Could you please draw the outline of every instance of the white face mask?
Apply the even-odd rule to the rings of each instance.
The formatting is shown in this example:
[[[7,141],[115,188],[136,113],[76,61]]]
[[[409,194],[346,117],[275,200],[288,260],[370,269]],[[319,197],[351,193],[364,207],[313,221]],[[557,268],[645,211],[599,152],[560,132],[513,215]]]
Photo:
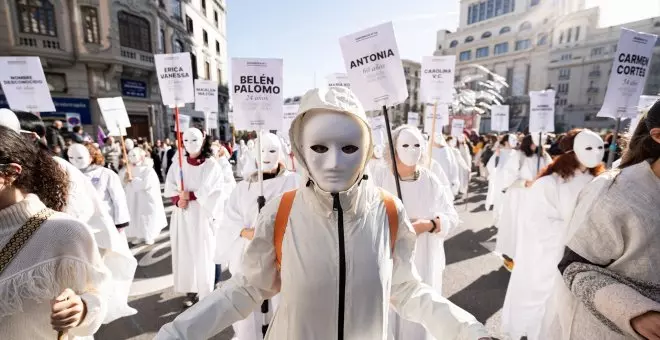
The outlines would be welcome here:
[[[368,131],[366,124],[361,123],[357,118],[343,113],[327,111],[323,111],[311,114],[303,118],[302,137],[301,144],[302,156],[307,164],[310,176],[319,188],[327,192],[336,193],[347,190],[355,184],[364,167],[369,149]]]
[[[249,140],[247,143],[247,145],[248,149],[253,150],[254,148],[254,142],[253,140]]]
[[[600,164],[604,155],[604,143],[600,136],[589,130],[584,130],[575,137],[573,149],[579,162],[587,168],[593,168]]]
[[[396,153],[399,160],[404,164],[408,166],[415,166],[419,161],[421,157],[422,153],[421,147],[422,143],[421,138],[410,129],[403,129],[399,134],[396,143]]]
[[[373,153],[374,157],[378,159],[382,159],[384,150],[384,146],[379,144],[380,145],[375,145],[373,149]]]
[[[448,141],[448,145],[451,147],[456,148],[457,146],[457,142],[455,138],[452,138],[452,139]]]
[[[133,148],[128,154],[128,159],[130,163],[136,166],[140,166],[143,162],[145,156],[143,151],[139,148]]]
[[[91,157],[89,152],[87,148],[81,144],[73,143],[69,148],[67,152],[68,157],[70,163],[79,169],[84,169],[88,167],[91,163]]]
[[[509,145],[511,148],[515,148],[518,144],[518,140],[516,136],[514,135],[509,135],[508,137],[508,141]]]
[[[281,152],[281,145],[278,137],[271,133],[266,133],[262,135],[261,155],[262,159],[262,167],[263,171],[268,172],[276,169],[278,165]]]
[[[190,128],[184,132],[183,137],[183,144],[185,149],[189,154],[194,155],[198,154],[201,150],[204,143],[204,138],[202,132],[198,129],[194,128]]]
[[[130,150],[134,149],[134,141],[132,139],[128,138],[124,141],[127,152],[128,151],[132,151]]]
[[[211,147],[211,151],[213,155],[213,156],[218,157],[220,150],[220,148],[216,145],[212,145]]]

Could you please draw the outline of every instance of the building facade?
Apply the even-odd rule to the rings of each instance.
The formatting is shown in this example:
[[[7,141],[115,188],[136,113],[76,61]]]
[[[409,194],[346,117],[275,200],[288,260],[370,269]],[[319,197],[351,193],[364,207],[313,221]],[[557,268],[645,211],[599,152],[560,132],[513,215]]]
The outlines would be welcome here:
[[[184,17],[185,10],[199,1],[160,0],[4,0],[0,10],[0,17],[8,19],[0,22],[0,55],[35,56],[40,57],[57,112],[41,114],[45,121],[65,118],[65,112],[80,113],[83,126],[87,132],[94,133],[97,126],[104,126],[96,98],[123,96],[132,126],[128,130],[129,136],[158,139],[173,135],[170,128],[173,119],[162,104],[154,64],[154,54],[190,51],[194,66],[201,55],[193,53],[198,44],[194,35],[189,34]],[[225,12],[222,6],[222,24],[217,30],[223,32],[218,39],[225,47],[224,30]],[[3,95],[0,99],[0,106],[7,106]],[[221,7],[223,3],[212,1],[213,6]],[[218,68],[226,67],[226,62],[220,62]],[[226,92],[226,79],[221,80]],[[211,78],[217,79],[219,72]]]

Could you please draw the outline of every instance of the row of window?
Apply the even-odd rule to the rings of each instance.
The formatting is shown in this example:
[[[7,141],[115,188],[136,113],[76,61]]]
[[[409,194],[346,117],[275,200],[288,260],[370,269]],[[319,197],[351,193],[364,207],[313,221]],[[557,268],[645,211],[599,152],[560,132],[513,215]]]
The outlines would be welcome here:
[[[519,27],[519,31],[524,31],[529,30],[533,27],[529,21],[524,21]],[[500,34],[501,35],[507,33],[511,31],[511,29],[509,26],[505,26],[500,29],[499,35]],[[486,31],[481,35],[481,39],[485,39],[489,38],[493,35],[490,31]],[[456,40],[454,40],[450,42],[450,48],[456,47],[457,46],[459,42]],[[466,37],[464,42],[467,43],[474,41],[474,37],[473,36],[469,36],[467,37]]]
[[[468,25],[486,20],[509,13],[514,12],[515,8],[515,0],[487,0],[472,4],[468,7],[467,20]]]
[[[494,55],[499,55],[504,54],[509,52],[509,42],[502,42],[494,45],[493,52]],[[514,51],[520,51],[525,50],[531,48],[532,44],[530,39],[524,39],[522,40],[518,40],[515,42]],[[482,47],[476,49],[476,59],[488,57],[490,52],[490,46]],[[472,59],[472,51],[470,50],[460,52],[459,57],[459,61],[468,61]],[[537,42],[538,45],[541,45],[545,44],[547,40],[547,36],[541,36]]]
[[[560,32],[559,43],[560,44],[566,43],[570,43],[572,41],[576,42],[579,41],[580,33],[580,26],[575,26],[577,27],[572,27],[567,29]],[[574,31],[575,35],[573,37],[573,33]],[[565,37],[565,42],[564,40]]]

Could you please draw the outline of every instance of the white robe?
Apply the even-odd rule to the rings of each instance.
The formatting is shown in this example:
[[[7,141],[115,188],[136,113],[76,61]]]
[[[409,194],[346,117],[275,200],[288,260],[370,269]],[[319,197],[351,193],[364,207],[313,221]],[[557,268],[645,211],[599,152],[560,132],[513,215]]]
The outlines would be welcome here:
[[[194,193],[196,200],[189,201],[187,209],[183,209],[176,207],[171,217],[170,226],[172,250],[172,262],[174,281],[174,291],[178,293],[198,293],[201,299],[213,290],[215,275],[215,264],[213,260],[216,248],[216,227],[226,199],[229,193],[223,191],[224,183],[222,170],[216,161],[207,159],[200,165],[191,165],[184,158],[183,169],[183,181],[185,191]],[[180,189],[179,163],[174,161],[167,175],[164,193],[165,197],[174,197],[179,195]]]
[[[459,192],[464,194],[468,192],[469,181],[471,169],[470,160],[465,158],[461,150],[457,148],[451,147],[455,159],[458,167],[459,181]]]
[[[160,183],[157,175],[153,167],[145,165],[140,166],[131,166],[132,182],[125,182],[126,168],[120,170],[119,175],[122,181],[126,195],[131,221],[128,228],[125,229],[127,238],[134,238],[151,242],[160,234],[161,230],[167,226],[167,221],[160,189]]]
[[[216,160],[220,166],[223,174],[224,182],[225,186],[224,190],[229,193],[234,189],[236,185],[236,181],[234,177],[232,166],[227,157],[221,157],[216,159]]]
[[[90,166],[82,171],[91,181],[97,192],[102,199],[103,207],[113,220],[115,225],[123,224],[130,221],[130,215],[126,200],[126,196],[119,177],[116,173],[109,169],[98,166]]]
[[[234,275],[242,274],[242,265],[244,251],[250,241],[239,236],[243,228],[255,227],[256,219],[259,212],[258,208],[257,199],[260,194],[260,186],[255,174],[249,178],[239,183],[233,191],[225,207],[225,214],[217,235],[218,246],[216,254],[216,263],[228,263],[230,272]],[[298,188],[300,179],[297,174],[284,170],[275,178],[264,181],[264,196],[267,202],[285,192]],[[236,322],[233,326],[236,339],[245,340],[259,340],[263,339],[261,327],[265,316],[258,310],[243,320]],[[270,299],[269,311],[270,315],[277,307],[279,296],[277,295]]]
[[[440,165],[448,179],[452,192],[454,195],[458,194],[460,185],[459,170],[459,166],[456,157],[449,146],[441,147],[437,147],[433,146],[432,157]]]
[[[515,149],[503,148],[500,151],[499,160],[496,166],[497,155],[493,154],[487,164],[489,184],[486,201],[486,209],[489,210],[493,205],[495,209],[495,219],[497,219],[503,200],[504,195],[503,191],[512,185],[517,178],[520,167],[519,154]]]
[[[79,170],[70,163],[59,157],[53,157],[67,174],[69,178],[69,193],[67,201],[66,213],[86,223],[92,228],[92,232],[105,264],[112,274],[111,284],[112,288],[108,293],[107,313],[103,322],[107,324],[117,319],[136,314],[138,311],[128,306],[128,298],[131,286],[137,266],[137,261],[130,251],[124,234],[118,232],[113,220],[104,208],[100,198],[90,180]]]
[[[558,270],[557,266],[563,255],[568,224],[573,214],[579,193],[594,177],[590,174],[576,171],[575,176],[566,180],[555,174],[540,178],[532,186],[520,211],[525,213],[523,222],[516,232],[521,233],[516,251],[516,265],[509,282],[502,313],[502,331],[516,340],[526,334],[529,340],[539,340],[546,305],[554,289],[555,280]]]
[[[415,265],[423,282],[435,289],[438,293],[442,294],[442,275],[446,264],[444,246],[444,240],[448,234],[459,222],[458,214],[453,205],[453,196],[449,195],[447,191],[443,189],[435,175],[429,169],[419,167],[420,175],[416,181],[401,181],[400,183],[403,199],[403,203],[410,219],[432,219],[438,216],[441,220],[440,233],[424,233],[417,236],[415,258]],[[396,317],[400,326],[398,334],[394,339],[429,340],[434,339],[421,325],[401,319],[397,314],[390,310],[390,318]],[[391,192],[396,192],[394,177],[390,171],[380,171],[374,178],[375,184]],[[394,319],[391,319],[390,332],[394,332]]]
[[[496,238],[496,251],[515,259],[516,246],[518,233],[517,229],[525,225],[520,221],[521,207],[527,199],[526,196],[530,189],[525,187],[525,182],[534,180],[537,176],[538,160],[539,158],[537,154],[527,157],[518,150],[520,158],[520,165],[518,177],[503,196],[502,208],[500,209],[496,224],[498,231]],[[540,169],[545,168],[552,160],[548,154],[544,153],[540,163]]]

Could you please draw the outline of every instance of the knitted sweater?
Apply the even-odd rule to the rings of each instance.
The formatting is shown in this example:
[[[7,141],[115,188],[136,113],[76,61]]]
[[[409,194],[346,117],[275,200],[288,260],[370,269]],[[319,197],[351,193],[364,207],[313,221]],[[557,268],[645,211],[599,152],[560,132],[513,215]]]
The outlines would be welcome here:
[[[81,296],[87,307],[86,317],[79,326],[68,332],[69,338],[92,335],[98,330],[105,316],[105,299],[102,294],[105,285],[109,278],[109,273],[103,263],[93,237],[85,224],[62,213],[55,213],[36,231],[12,261],[0,275],[0,336],[3,340],[46,339],[57,339],[57,334],[50,325],[51,301],[68,287]],[[0,247],[4,247],[14,233],[33,215],[46,208],[36,195],[29,194],[26,199],[0,211]]]

